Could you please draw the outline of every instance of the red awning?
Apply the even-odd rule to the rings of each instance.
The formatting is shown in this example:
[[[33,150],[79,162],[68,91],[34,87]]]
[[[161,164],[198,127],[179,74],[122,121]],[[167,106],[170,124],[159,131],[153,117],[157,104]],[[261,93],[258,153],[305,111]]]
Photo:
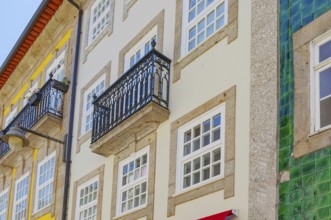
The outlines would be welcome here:
[[[199,220],[223,220],[230,216],[231,216],[235,215],[232,210],[227,210],[229,211],[224,211],[224,212],[213,215],[206,217],[198,219]]]

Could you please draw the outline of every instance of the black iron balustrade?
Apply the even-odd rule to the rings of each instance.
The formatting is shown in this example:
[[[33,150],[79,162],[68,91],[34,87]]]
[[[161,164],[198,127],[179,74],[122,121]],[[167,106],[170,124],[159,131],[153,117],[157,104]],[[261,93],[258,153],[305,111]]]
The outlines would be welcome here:
[[[94,97],[95,99],[93,103],[94,107],[93,118],[92,137],[91,142],[93,143],[111,130],[125,120],[151,102],[156,103],[164,108],[168,109],[169,97],[170,66],[171,60],[156,50],[153,48],[153,49],[109,87],[105,92],[98,97]]]
[[[8,132],[11,127],[15,125],[30,129],[47,113],[58,117],[62,118],[63,104],[64,93],[56,89],[52,88],[52,81],[56,81],[53,79],[49,79],[45,84],[39,91],[42,95],[40,102],[35,106],[27,104],[10,123],[4,130],[4,132]],[[9,145],[2,141],[0,141],[0,158],[2,158],[10,149]]]

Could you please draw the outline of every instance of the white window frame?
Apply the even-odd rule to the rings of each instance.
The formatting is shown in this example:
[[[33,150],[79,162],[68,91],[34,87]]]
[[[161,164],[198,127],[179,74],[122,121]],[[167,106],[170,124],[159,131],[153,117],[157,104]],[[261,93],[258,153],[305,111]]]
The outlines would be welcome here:
[[[89,26],[88,41],[87,46],[91,45],[91,44],[107,27],[111,21],[110,15],[111,11],[111,0],[100,0],[96,0],[93,4],[90,9],[89,20],[88,22]],[[104,11],[100,13],[99,17],[97,18],[93,16],[94,11],[99,5],[102,6],[104,6],[99,3],[106,2],[108,1],[108,6],[106,3]],[[96,30],[95,28],[97,28],[100,23],[100,29]],[[95,29],[96,33],[94,36],[93,33],[94,29]],[[93,21],[94,19],[95,18],[95,21]],[[102,28],[101,26],[102,24]]]
[[[54,181],[56,165],[56,153],[54,150],[54,152],[46,157],[39,163],[38,164],[37,172],[36,191],[35,198],[34,211],[35,213],[50,206],[53,202],[53,201]],[[40,181],[41,167],[47,163],[52,160],[53,158],[54,160],[54,164],[52,177],[46,181],[46,182],[41,185],[40,186]],[[51,184],[53,184],[52,194],[51,196],[51,200],[49,204],[47,204],[40,208],[38,207],[40,192],[41,190],[50,185]]]
[[[58,81],[62,81],[62,80],[65,76],[65,71],[66,55],[65,50],[61,52],[61,53],[53,62],[49,67],[46,72],[46,77],[45,84],[50,78],[49,74],[52,73],[53,75],[53,79],[54,79]]]
[[[151,44],[152,39],[155,39],[156,42],[158,37],[157,34],[157,26],[154,26],[149,32],[145,34],[145,36],[134,45],[124,56],[124,72],[125,72],[138,62],[138,61],[150,51],[152,47]],[[149,49],[147,52],[145,49],[145,45],[149,44]],[[140,55],[138,59],[136,55],[138,53],[138,51]],[[132,58],[132,57],[134,57],[134,61],[133,63],[131,62]]]
[[[14,217],[16,217],[16,213],[17,205],[21,202],[25,200],[26,200],[26,215],[24,219],[18,219],[21,220],[27,219],[28,215],[28,210],[29,204],[28,198],[30,190],[30,173],[28,172],[22,176],[17,180],[15,182],[15,188],[14,195],[13,206],[12,219],[14,220],[18,220]],[[18,184],[25,180],[27,177],[27,193],[22,198],[17,201],[16,200],[17,194],[17,190]]]
[[[9,188],[8,188],[4,190],[0,193],[0,198],[2,198],[5,200],[0,200],[0,220],[4,220],[7,219],[8,212],[9,200]]]
[[[331,40],[331,31],[329,31],[315,39],[310,43],[310,89],[310,108],[311,112],[310,119],[310,131],[311,135],[318,133],[327,129],[331,128],[331,124],[327,126],[320,128],[320,100],[319,93],[320,95],[319,86],[319,76],[321,72],[327,69],[331,68],[331,57],[319,63],[319,46]]]
[[[9,112],[5,118],[4,123],[4,128],[6,128],[14,119],[18,113],[18,106],[15,107]]]
[[[102,90],[100,91],[99,89],[99,94],[95,94],[98,96],[103,93],[106,89],[106,73],[105,73],[90,86],[84,93],[83,102],[82,121],[81,132],[81,136],[87,133],[93,129],[91,128],[88,130],[86,130],[87,117],[91,115],[93,121],[93,105],[92,105],[93,99],[93,94],[91,94],[96,87],[100,85],[101,85],[102,82],[104,82],[104,86]],[[86,108],[87,108],[88,96],[90,93],[92,98],[90,103],[92,106],[88,111]]]
[[[215,34],[226,26],[228,22],[228,0],[216,0],[206,7],[205,8],[200,14],[196,15],[196,17],[190,21],[188,21],[189,17],[189,0],[182,0],[183,2],[182,24],[181,49],[181,57],[185,56],[193,51]],[[198,43],[196,43],[195,47],[190,50],[188,45],[189,43],[189,33],[190,29],[194,26],[197,26],[199,22],[203,19],[207,19],[207,15],[213,11],[216,11],[216,8],[222,4],[224,4],[224,17],[224,22],[222,26],[217,29],[216,30],[216,26],[215,26],[214,31],[210,36],[206,36],[202,42]],[[205,23],[205,32],[207,32],[207,26]],[[196,33],[196,40],[198,37],[198,33]],[[197,8],[198,6],[198,1],[200,1],[201,0],[196,0],[197,2]],[[215,19],[215,25],[216,25],[216,17]]]
[[[99,175],[98,175],[93,178],[85,182],[77,187],[76,203],[76,207],[75,220],[80,220],[80,212],[87,210],[92,207],[95,206],[97,206],[96,215],[98,214],[98,198],[100,183],[99,179]],[[94,185],[95,182],[97,182],[97,188],[96,199],[93,200],[93,201],[86,204],[82,206],[80,206],[81,192],[83,189],[91,185]]]
[[[184,193],[191,190],[202,186],[207,184],[218,180],[224,178],[224,165],[225,167],[224,158],[225,132],[225,119],[226,121],[225,103],[222,103],[201,115],[178,128],[177,149],[176,183],[176,195]],[[208,152],[212,155],[212,152],[216,150],[216,149],[220,149],[220,174],[203,181],[196,184],[192,184],[188,187],[184,188],[183,186],[184,170],[184,165],[191,160],[192,164],[194,159],[200,158]],[[211,141],[212,131],[213,129],[211,124],[209,129],[210,139],[210,143],[203,147],[202,142],[203,135],[202,126],[200,128],[200,149],[185,156],[183,156],[184,146],[184,134],[189,130],[194,128],[209,119],[212,121],[212,118],[218,114],[222,114],[220,120],[221,123],[219,127],[221,130],[220,135],[220,139],[214,142]],[[200,180],[201,176],[203,168],[200,161]],[[209,165],[211,170],[212,164],[212,156],[211,156]],[[192,175],[195,172],[191,171]]]
[[[118,171],[118,180],[116,210],[116,217],[119,217],[136,211],[144,208],[147,207],[148,199],[148,189],[149,185],[148,181],[149,177],[150,157],[150,146],[147,146],[142,149],[132,154],[127,158],[119,162]],[[146,193],[145,203],[129,210],[122,212],[122,197],[123,191],[127,191],[131,188],[134,188],[144,183],[145,181],[146,183],[146,188],[145,195]],[[140,158],[147,153],[146,171],[146,175],[143,177],[140,176],[137,180],[134,180],[130,183],[124,186],[122,186],[123,177],[122,172],[125,165],[129,165],[131,162],[136,161],[136,159]],[[137,167],[134,167],[133,172],[133,179],[135,174],[136,169],[135,168]],[[134,194],[132,198],[133,202],[132,206],[134,206],[134,202],[135,196]],[[139,192],[139,196],[137,197],[141,197],[143,193]],[[142,166],[140,166],[138,172],[140,172]],[[128,175],[129,173],[131,171],[128,171]],[[139,202],[140,204],[140,200],[139,198]]]

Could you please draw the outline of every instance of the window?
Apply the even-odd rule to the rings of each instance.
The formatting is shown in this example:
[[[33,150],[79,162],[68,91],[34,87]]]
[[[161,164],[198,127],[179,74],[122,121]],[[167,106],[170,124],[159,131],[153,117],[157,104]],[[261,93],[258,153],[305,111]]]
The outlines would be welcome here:
[[[28,197],[29,187],[29,181],[30,179],[29,172],[23,176],[18,179],[15,184],[14,204],[13,205],[13,220],[23,220],[27,218]]]
[[[1,191],[0,198],[0,220],[5,220],[7,219],[8,211],[7,213],[8,207],[8,202],[9,194],[9,190],[7,189],[2,192]]]
[[[177,182],[177,192],[188,190],[216,179],[221,179],[224,175],[224,146],[225,104],[218,106],[184,125],[178,129],[178,163],[177,172],[178,176]]]
[[[65,76],[65,51],[63,51],[53,62],[49,68],[47,69],[46,74],[46,81],[45,81],[46,83],[48,79],[49,81],[50,76],[48,75],[53,74],[53,79],[55,79],[59,81],[63,81],[62,80]]]
[[[323,35],[314,41],[312,42],[311,55],[312,66],[311,89],[312,106],[310,107],[313,109],[311,117],[311,134],[327,128],[331,127],[331,117],[330,113],[331,105],[331,45],[331,32],[330,32]]]
[[[36,191],[35,208],[35,212],[36,212],[48,206],[52,203],[53,199],[54,177],[55,169],[56,157],[56,153],[54,152],[38,164],[37,185]]]
[[[96,0],[94,4],[92,6],[90,12],[89,30],[88,45],[106,28],[110,21],[110,0]]]
[[[128,158],[124,160],[119,163],[118,180],[117,201],[117,214],[119,215],[131,212],[144,207],[147,205],[148,180],[149,158],[149,147],[147,147],[135,153]]]
[[[40,81],[37,80],[33,81],[31,85],[29,90],[27,90],[23,98],[23,102],[22,106],[23,104],[22,108],[24,108],[28,103],[29,99],[35,92],[36,91],[39,89],[39,82]]]
[[[77,192],[76,213],[76,220],[96,220],[97,218],[97,207],[98,195],[99,181],[98,176],[94,178],[83,184],[77,188]]]
[[[16,116],[18,111],[18,107],[17,106],[13,108],[12,109],[10,113],[9,112],[5,119],[5,124],[4,122],[5,126],[3,127],[6,127],[13,121]]]
[[[151,30],[137,43],[125,54],[125,62],[124,66],[125,66],[124,72],[126,71],[133,66],[145,55],[152,49],[151,43],[153,39],[156,41],[157,41],[157,26],[156,26]]]
[[[84,97],[83,114],[83,118],[82,128],[81,130],[83,135],[92,129],[93,117],[93,103],[92,105],[93,99],[93,95],[100,96],[101,94],[105,89],[105,75],[104,75],[98,79],[89,89],[84,92]]]
[[[188,53],[208,39],[211,36],[226,25],[227,21],[227,0],[184,0],[183,6],[182,31],[182,56]]]

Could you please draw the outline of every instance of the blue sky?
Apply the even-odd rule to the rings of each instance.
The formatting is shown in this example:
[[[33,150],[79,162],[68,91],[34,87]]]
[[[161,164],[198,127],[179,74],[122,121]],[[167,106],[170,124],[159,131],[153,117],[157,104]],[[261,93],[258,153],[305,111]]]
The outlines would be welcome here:
[[[6,0],[1,2],[0,13],[0,67],[9,54],[11,50],[22,33],[35,12],[42,1],[43,0]]]

